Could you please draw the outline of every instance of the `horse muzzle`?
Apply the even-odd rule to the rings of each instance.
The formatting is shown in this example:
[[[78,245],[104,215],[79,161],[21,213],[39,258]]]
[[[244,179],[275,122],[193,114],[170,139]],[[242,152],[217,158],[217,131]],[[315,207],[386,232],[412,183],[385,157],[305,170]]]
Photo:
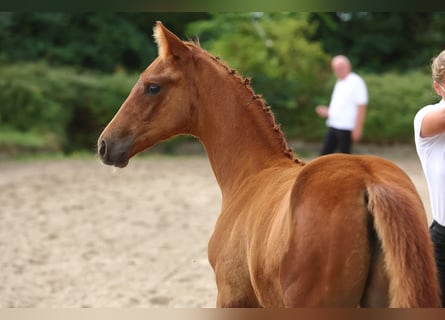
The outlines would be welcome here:
[[[103,138],[101,137],[98,142],[98,154],[103,163],[108,165],[112,165],[120,168],[124,168],[128,164],[129,160],[129,152],[132,142],[131,138],[122,139],[117,141],[110,139]]]

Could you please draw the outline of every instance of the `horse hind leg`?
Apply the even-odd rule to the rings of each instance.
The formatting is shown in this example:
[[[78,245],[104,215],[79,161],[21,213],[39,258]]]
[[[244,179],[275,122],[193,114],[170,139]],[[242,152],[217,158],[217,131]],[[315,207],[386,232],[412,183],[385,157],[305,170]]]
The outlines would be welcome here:
[[[380,242],[376,239],[374,239],[373,253],[367,280],[363,295],[361,301],[361,307],[387,308],[390,302],[389,299],[389,281],[386,270],[384,258]]]

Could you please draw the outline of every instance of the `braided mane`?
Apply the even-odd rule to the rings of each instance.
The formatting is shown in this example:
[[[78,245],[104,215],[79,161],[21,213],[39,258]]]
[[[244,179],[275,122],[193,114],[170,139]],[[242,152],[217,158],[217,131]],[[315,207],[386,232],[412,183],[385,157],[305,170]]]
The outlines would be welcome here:
[[[253,103],[257,105],[259,110],[262,110],[265,117],[276,137],[279,141],[283,152],[286,156],[293,161],[298,164],[305,165],[304,161],[298,158],[297,156],[289,146],[281,129],[281,125],[276,123],[275,117],[272,111],[270,106],[267,105],[265,101],[261,95],[256,94],[251,86],[251,79],[240,76],[235,69],[229,68],[219,57],[210,55],[211,59],[217,62],[227,70],[228,74],[234,77],[243,85],[248,89],[252,96]]]

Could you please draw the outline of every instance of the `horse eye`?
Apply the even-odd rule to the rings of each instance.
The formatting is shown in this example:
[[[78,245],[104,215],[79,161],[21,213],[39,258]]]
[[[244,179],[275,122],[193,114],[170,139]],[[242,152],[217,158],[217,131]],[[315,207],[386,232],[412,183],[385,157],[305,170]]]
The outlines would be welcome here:
[[[155,84],[149,84],[146,89],[146,91],[147,93],[152,95],[156,94],[160,92],[161,87]]]

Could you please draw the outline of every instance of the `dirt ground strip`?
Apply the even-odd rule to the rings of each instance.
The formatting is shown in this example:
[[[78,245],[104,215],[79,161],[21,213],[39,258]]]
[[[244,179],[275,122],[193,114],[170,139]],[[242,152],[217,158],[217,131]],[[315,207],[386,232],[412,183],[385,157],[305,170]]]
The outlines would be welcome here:
[[[213,273],[207,259],[207,243],[219,213],[221,195],[206,156],[187,157],[140,157],[132,160],[126,169],[118,170],[102,165],[97,159],[12,162],[0,161],[0,307],[215,307],[216,289]],[[428,194],[420,165],[413,149],[404,147],[400,150],[389,148],[382,150],[361,150],[361,152],[378,154],[394,161],[407,171],[415,183],[429,212]]]

